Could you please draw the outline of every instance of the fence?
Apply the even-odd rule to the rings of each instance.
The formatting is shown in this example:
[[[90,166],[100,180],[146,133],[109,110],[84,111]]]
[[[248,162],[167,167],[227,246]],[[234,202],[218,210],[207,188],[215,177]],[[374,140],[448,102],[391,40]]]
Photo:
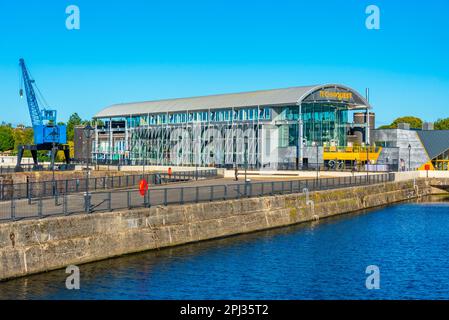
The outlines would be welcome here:
[[[324,163],[310,163],[306,164],[291,162],[275,162],[263,164],[246,164],[248,170],[258,170],[262,169],[273,170],[295,171],[299,170],[304,171],[316,170],[323,171],[341,171],[349,172],[353,171],[379,173],[395,172],[399,171],[399,164],[378,162],[375,164],[371,164],[367,166],[361,162],[357,165],[346,163],[345,161],[331,160]],[[91,166],[110,166],[115,170],[120,170],[120,166],[151,166],[156,164],[149,160],[136,160],[122,159],[118,160],[102,159],[91,159],[89,162]],[[245,164],[233,164],[224,164],[220,165],[216,164],[211,167],[216,168],[223,168],[229,170],[234,169],[236,165],[239,170],[245,170]],[[71,163],[74,164],[86,165],[87,161],[84,157],[84,159],[71,159]],[[182,167],[195,167],[197,164],[187,163],[183,163]]]
[[[34,198],[44,197],[81,192],[124,188],[134,187],[138,185],[141,179],[145,178],[149,185],[162,184],[172,182],[183,181],[213,177],[217,177],[217,169],[211,169],[205,170],[201,170],[178,172],[174,172],[170,175],[167,173],[154,173],[117,176],[110,176],[86,178],[59,180],[53,180],[34,182],[6,184],[0,182],[0,201],[27,199],[31,200]]]
[[[0,174],[5,174],[19,172],[26,172],[47,171],[52,171],[52,166],[49,164],[43,165],[25,164],[21,164],[20,167],[12,166],[0,166]],[[75,165],[73,164],[55,164],[55,171],[71,171],[75,170]]]
[[[320,170],[318,171],[341,172],[354,172],[352,171],[361,172],[382,173],[393,172],[397,172],[399,169],[397,164],[385,164],[383,163],[371,164],[367,166],[365,164],[353,165],[348,165],[343,162],[345,161],[335,161],[328,161],[324,164],[309,163],[308,165],[303,164],[298,166],[294,163],[277,163],[271,164],[278,170],[291,170],[295,171],[297,170],[312,171]]]
[[[314,191],[381,183],[394,181],[394,174],[375,174],[377,175],[356,176],[308,180],[275,181],[271,182],[259,182],[224,184],[215,184],[196,186],[162,187],[158,186],[151,187],[142,197],[137,190],[107,191],[71,195],[65,194],[56,196],[52,198],[39,198],[29,202],[25,200],[12,200],[0,203],[0,220],[14,220],[28,218],[41,218],[54,215],[67,215],[79,213],[90,213],[156,206],[160,205],[165,206],[175,204],[195,203],[209,201],[236,199],[281,194],[301,193],[306,191]]]

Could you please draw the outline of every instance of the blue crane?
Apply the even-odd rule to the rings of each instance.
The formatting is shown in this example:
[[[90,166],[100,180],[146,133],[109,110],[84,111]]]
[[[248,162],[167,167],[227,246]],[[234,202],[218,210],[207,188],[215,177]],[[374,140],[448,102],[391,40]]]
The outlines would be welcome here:
[[[23,145],[19,146],[17,162],[17,169],[20,170],[22,157],[25,150],[30,150],[35,166],[38,166],[37,151],[44,150],[51,151],[51,166],[53,167],[56,154],[59,151],[63,151],[66,159],[66,163],[69,164],[69,148],[66,144],[66,125],[57,125],[56,120],[57,111],[55,110],[45,108],[41,109],[39,106],[37,91],[41,96],[41,104],[45,101],[35,83],[35,80],[31,78],[30,73],[26,67],[24,59],[19,59],[19,65],[21,72],[22,81],[24,88],[20,88],[19,94],[22,98],[25,92],[29,111],[34,134],[34,145]]]

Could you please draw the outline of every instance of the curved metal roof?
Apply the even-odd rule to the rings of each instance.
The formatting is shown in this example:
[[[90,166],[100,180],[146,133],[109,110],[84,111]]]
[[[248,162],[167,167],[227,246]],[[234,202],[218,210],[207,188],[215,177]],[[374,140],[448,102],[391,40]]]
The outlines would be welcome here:
[[[103,118],[145,114],[152,113],[158,113],[199,110],[218,109],[261,106],[269,106],[294,105],[301,101],[315,91],[326,88],[339,88],[351,91],[358,99],[360,107],[364,107],[369,106],[368,102],[358,93],[354,90],[346,86],[335,84],[302,86],[278,89],[226,94],[162,100],[119,104],[113,105],[102,110],[95,115],[94,118]]]

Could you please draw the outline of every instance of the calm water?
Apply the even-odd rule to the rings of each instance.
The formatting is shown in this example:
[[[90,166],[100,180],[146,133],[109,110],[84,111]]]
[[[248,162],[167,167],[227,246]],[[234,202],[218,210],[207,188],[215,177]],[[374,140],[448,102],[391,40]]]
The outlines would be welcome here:
[[[129,256],[81,266],[81,288],[78,292],[65,289],[65,269],[0,283],[0,299],[265,299],[449,299],[449,202],[424,202],[402,204],[368,212],[335,218],[315,224],[310,224],[201,243]],[[365,270],[368,265],[377,265],[380,269],[380,290],[367,290],[365,286],[366,275]]]

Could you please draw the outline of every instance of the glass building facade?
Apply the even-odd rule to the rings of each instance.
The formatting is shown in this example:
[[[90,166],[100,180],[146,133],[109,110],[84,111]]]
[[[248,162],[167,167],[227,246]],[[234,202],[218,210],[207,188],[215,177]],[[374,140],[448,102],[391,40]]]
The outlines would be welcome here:
[[[301,163],[305,148],[317,145],[321,146],[332,145],[343,146],[347,144],[348,114],[351,110],[368,109],[368,103],[355,91],[347,87],[336,85],[299,87],[236,94],[169,100],[125,105],[113,106],[97,114],[96,138],[92,157],[99,162],[117,161],[131,164],[170,165],[209,165],[226,167],[247,165],[258,168],[267,166],[274,167],[279,163]]]
[[[448,171],[449,169],[449,149],[447,150],[436,157],[431,161],[436,171],[437,170],[441,170]]]

